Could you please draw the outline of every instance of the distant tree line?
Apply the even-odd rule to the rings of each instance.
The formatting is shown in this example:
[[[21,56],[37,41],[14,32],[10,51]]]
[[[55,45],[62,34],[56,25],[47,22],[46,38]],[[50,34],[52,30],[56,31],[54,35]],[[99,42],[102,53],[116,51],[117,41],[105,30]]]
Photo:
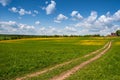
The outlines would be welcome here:
[[[7,34],[0,34],[0,40],[11,40],[16,39],[29,38],[43,38],[56,37],[101,37],[101,35],[100,34],[86,35],[19,35],[11,34],[13,35]],[[120,30],[117,30],[116,33],[117,36],[120,36]]]
[[[97,34],[93,34],[95,35],[84,35],[84,37],[101,37],[101,35]]]
[[[14,35],[4,34],[0,34],[0,40],[10,40],[17,39],[30,38],[43,38],[56,37],[100,37],[100,35],[99,34],[91,35],[83,35],[85,36],[77,35]]]
[[[0,40],[11,40],[16,39],[29,38],[43,38],[56,37],[101,37],[101,35],[100,34],[86,35],[19,35],[11,34],[13,35],[7,34],[0,34]],[[117,30],[115,34],[118,36],[120,36],[120,30]]]

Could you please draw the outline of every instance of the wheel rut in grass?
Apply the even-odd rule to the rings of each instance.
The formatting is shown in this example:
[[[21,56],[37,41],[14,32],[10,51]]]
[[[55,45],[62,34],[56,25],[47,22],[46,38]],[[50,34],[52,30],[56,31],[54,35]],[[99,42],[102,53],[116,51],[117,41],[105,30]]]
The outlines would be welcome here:
[[[16,80],[26,80],[24,79],[35,77],[40,75],[44,73],[48,73],[47,72],[55,69],[62,66],[69,64],[74,61],[76,61],[80,58],[77,58],[66,62],[60,63],[62,64],[58,64],[50,68],[47,68],[43,70],[39,71],[26,75],[25,76],[16,78]],[[95,51],[88,54],[82,57],[86,57],[84,58],[91,56],[91,55],[99,53],[100,51],[106,48],[109,44],[109,42],[105,44],[105,46]],[[58,79],[54,79],[53,77],[53,80],[58,80]],[[51,80],[52,80],[52,79],[51,78]],[[61,79],[59,79],[59,80],[60,80]]]
[[[83,62],[79,65],[74,67],[70,70],[64,72],[59,75],[54,77],[51,79],[49,80],[63,80],[69,77],[70,77],[70,75],[74,74],[74,73],[82,68],[88,64],[89,64],[94,61],[98,59],[99,58],[109,50],[111,46],[111,42],[109,42],[109,44],[103,51],[99,52],[99,54],[92,58],[88,60]]]

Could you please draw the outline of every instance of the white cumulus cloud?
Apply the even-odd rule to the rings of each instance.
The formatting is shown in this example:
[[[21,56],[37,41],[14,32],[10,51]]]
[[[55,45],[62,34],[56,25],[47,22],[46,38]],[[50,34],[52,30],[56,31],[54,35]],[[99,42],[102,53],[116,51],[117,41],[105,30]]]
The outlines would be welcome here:
[[[31,11],[26,11],[26,10],[21,8],[18,13],[21,15],[30,14],[31,14]]]
[[[22,8],[18,9],[15,7],[13,7],[9,9],[11,12],[15,13],[19,13],[21,15],[29,14],[29,15],[33,13],[30,11],[28,11]]]
[[[48,6],[43,8],[43,10],[46,10],[46,14],[48,15],[53,13],[56,7],[56,2],[52,0],[51,1],[50,5],[49,3]]]
[[[65,29],[66,31],[71,32],[76,32],[77,30],[73,27],[66,26]]]
[[[120,10],[119,10],[115,13],[114,13],[113,17],[115,21],[120,21]]]
[[[31,26],[26,24],[18,23],[14,21],[10,21],[6,22],[4,21],[0,21],[0,33],[4,34],[2,33],[7,34],[33,34],[37,31],[35,31],[35,27],[33,26]]]
[[[68,18],[68,17],[62,14],[59,14],[55,20],[54,21],[54,22],[61,23],[61,21],[69,19]]]
[[[36,10],[34,10],[34,13],[36,14],[40,13]]]
[[[9,4],[11,0],[0,0],[1,5],[4,6],[8,5]]]
[[[77,11],[72,11],[71,15],[73,19],[71,20],[81,20],[83,18],[81,14]]]
[[[9,10],[15,13],[18,12],[17,8],[15,7],[13,7],[10,9]]]
[[[112,15],[111,16],[110,12],[105,13],[107,14],[102,15],[99,17],[97,17],[97,12],[96,11],[92,11],[90,15],[91,16],[87,16],[89,17],[83,19],[83,20],[79,22],[74,25],[75,27],[79,27],[83,30],[85,30],[87,34],[97,34],[106,35],[112,33],[110,32],[114,32],[120,28],[120,25],[116,24],[116,23],[120,21],[120,10],[119,10],[116,12]]]
[[[53,35],[61,33],[60,32],[60,30],[54,27],[50,26],[48,28],[44,27],[41,27],[38,32],[38,34],[43,35]]]
[[[13,33],[24,34],[35,34],[50,35],[61,34],[61,35],[65,34],[69,35],[73,34],[77,35],[81,35],[96,34],[106,35],[112,33],[110,32],[114,32],[119,29],[120,29],[120,23],[119,25],[120,19],[120,10],[116,11],[116,12],[112,14],[109,12],[108,12],[105,14],[100,15],[98,16],[96,11],[91,11],[91,12],[88,17],[82,17],[82,19],[77,21],[73,23],[67,24],[69,25],[65,25],[59,24],[61,25],[54,25],[57,27],[53,27],[49,25],[50,26],[42,26],[40,25],[40,28],[36,27],[26,24],[18,23],[14,21],[7,21],[9,22],[4,21],[0,21],[0,33],[10,33],[15,34]],[[59,14],[55,19],[54,17],[54,22],[61,23],[63,21],[68,19],[68,17],[62,14]],[[71,17],[73,18],[76,18],[79,13],[78,11],[74,11],[71,13]],[[20,9],[15,8],[17,7],[13,7],[9,10],[15,13],[19,13]],[[21,10],[21,15],[29,14],[33,14],[31,13],[26,13],[26,11],[24,8],[23,13]],[[37,25],[41,24],[40,23],[40,21],[36,21],[35,24]],[[62,27],[59,26],[63,25],[62,26]]]
[[[97,12],[96,11],[92,11],[90,15],[87,19],[86,21],[89,22],[94,22],[97,18]]]
[[[40,21],[36,21],[35,23],[36,25],[40,25]]]

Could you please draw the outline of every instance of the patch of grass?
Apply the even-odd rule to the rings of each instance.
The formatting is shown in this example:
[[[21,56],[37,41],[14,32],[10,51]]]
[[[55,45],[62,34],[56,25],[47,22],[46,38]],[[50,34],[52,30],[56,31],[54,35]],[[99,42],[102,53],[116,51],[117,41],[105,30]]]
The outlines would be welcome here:
[[[54,76],[59,75],[64,72],[71,69],[76,66],[81,64],[82,62],[86,61],[91,58],[97,55],[98,53],[99,55],[99,52],[105,49],[105,48],[101,50],[95,54],[93,54],[87,57],[83,57],[83,56],[76,59],[77,60],[72,60],[72,62],[70,62],[70,63],[63,66],[59,66],[59,67],[49,71],[45,73],[31,78],[25,79],[26,80],[49,80],[54,77]]]
[[[59,67],[50,71],[48,71],[48,72],[41,75],[38,75],[38,76],[26,79],[27,80],[49,80],[54,77],[54,76],[59,75],[63,72],[71,69],[75,66],[76,66],[85,61],[95,56],[96,55],[98,54],[94,54],[88,57],[81,57],[76,60],[74,60],[70,63],[66,65],[62,66]]]
[[[119,38],[115,38],[113,42],[113,44],[110,50],[99,59],[88,65],[82,69],[77,72],[67,79],[65,80],[120,80],[120,45],[119,45],[115,43],[119,43],[120,41],[120,39]]]
[[[75,58],[82,56],[99,48],[103,46],[105,44],[101,45],[74,45],[75,43],[80,41],[81,40],[86,40],[84,39],[90,40],[94,38],[65,38],[59,39],[53,38],[51,39],[39,39],[41,40],[36,39],[32,39],[16,40],[9,43],[10,42],[0,42],[0,80],[7,80],[20,76],[25,75],[25,74],[39,70],[41,70],[45,68],[50,67],[63,62],[66,61],[68,61]]]

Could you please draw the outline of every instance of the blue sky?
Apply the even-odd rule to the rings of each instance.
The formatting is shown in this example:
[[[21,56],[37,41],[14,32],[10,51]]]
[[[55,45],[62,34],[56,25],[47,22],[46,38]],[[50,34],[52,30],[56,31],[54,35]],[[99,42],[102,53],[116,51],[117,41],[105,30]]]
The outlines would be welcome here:
[[[64,34],[71,35],[71,34],[76,35],[97,34],[106,35],[116,31],[116,30],[120,29],[120,4],[119,6],[120,0],[0,0],[0,34],[22,34],[49,35],[53,35],[57,34],[62,35]]]

